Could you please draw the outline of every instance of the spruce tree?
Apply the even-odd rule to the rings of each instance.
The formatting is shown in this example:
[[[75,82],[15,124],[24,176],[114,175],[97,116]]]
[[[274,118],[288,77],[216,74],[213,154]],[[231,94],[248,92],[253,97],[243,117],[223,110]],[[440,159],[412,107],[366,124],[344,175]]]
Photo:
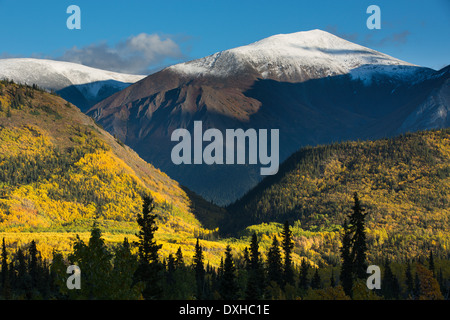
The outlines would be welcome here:
[[[29,248],[29,255],[30,259],[29,266],[29,275],[30,273],[33,288],[37,288],[39,280],[38,277],[39,277],[38,262],[38,253],[35,241],[33,239],[32,241]]]
[[[435,268],[433,254],[432,250],[430,250],[429,258],[428,263],[429,269],[432,273],[434,278],[435,276]]]
[[[284,254],[284,268],[283,273],[284,279],[284,284],[293,284],[294,279],[292,263],[292,251],[294,247],[294,244],[292,240],[292,233],[288,221],[284,223],[282,234],[281,233],[282,239],[282,246]]]
[[[348,225],[346,220],[343,227],[344,231],[342,239],[342,247],[340,248],[342,263],[341,267],[340,280],[343,288],[346,295],[352,296],[353,280],[354,282],[353,275],[353,262],[351,256],[351,230]]]
[[[249,252],[247,247],[245,247],[243,253],[243,257],[245,269],[248,270],[246,271],[250,270],[250,257]]]
[[[382,286],[381,291],[386,300],[398,299],[399,297],[399,292],[400,290],[398,280],[396,276],[394,275],[390,266],[390,261],[386,260],[384,268],[384,276],[382,281],[383,285]]]
[[[181,267],[184,266],[184,260],[182,252],[181,247],[178,247],[178,249],[176,253],[175,262],[175,268]]]
[[[195,272],[196,283],[197,289],[196,293],[196,297],[200,300],[204,298],[205,275],[205,272],[203,258],[202,248],[199,243],[199,239],[197,237],[197,240],[195,248],[195,252],[193,260]]]
[[[9,267],[7,259],[7,253],[5,241],[5,238],[3,238],[2,245],[2,291],[4,299],[10,299],[11,297],[11,288],[9,271]]]
[[[283,269],[281,254],[278,241],[276,235],[274,235],[271,247],[269,249],[267,256],[267,275],[269,284],[274,281],[280,288],[283,283],[283,279],[282,275]]]
[[[330,287],[333,288],[336,286],[336,282],[333,268],[331,271],[330,282]]]
[[[78,265],[82,273],[82,281],[83,285],[81,290],[70,290],[69,294],[81,299],[109,299],[111,291],[110,283],[111,281],[112,259],[112,255],[109,251],[102,236],[102,233],[98,225],[97,221],[94,221],[91,231],[90,237],[87,246],[78,236],[73,246],[73,252],[69,256],[70,264]]]
[[[310,267],[306,260],[306,258],[303,258],[300,266],[299,279],[299,285],[298,285],[302,295],[305,294],[309,286],[308,275],[309,267]]]
[[[66,280],[67,275],[66,273],[67,267],[64,260],[62,253],[53,250],[52,255],[52,261],[50,267],[50,287],[52,298],[59,300],[67,299],[67,293],[68,289],[66,285]]]
[[[318,270],[318,268],[316,268],[312,279],[311,282],[311,288],[314,289],[319,289],[321,286],[321,279]]]
[[[246,300],[258,300],[263,298],[264,284],[264,271],[260,259],[259,247],[257,238],[256,234],[253,233],[250,248],[250,252],[249,263],[247,284],[246,295]]]
[[[406,298],[407,298],[414,295],[414,281],[411,269],[411,264],[408,260],[405,272],[406,291]]]
[[[28,273],[27,268],[26,258],[23,251],[20,247],[17,251],[16,257],[17,261],[16,270],[17,275],[15,283],[15,290],[19,296],[28,299],[32,299],[32,286],[31,279]]]
[[[367,214],[364,213],[364,209],[361,206],[357,193],[355,191],[354,196],[354,206],[352,207],[353,211],[352,215],[350,217],[350,224],[354,231],[352,241],[352,246],[351,256],[353,263],[354,267],[353,268],[356,278],[361,279],[365,279],[367,275],[366,271],[367,269],[366,257],[367,249],[366,237],[365,224],[365,218]]]
[[[175,259],[172,254],[169,254],[167,263],[166,282],[166,286],[169,287],[173,286],[174,282],[175,264]]]
[[[131,247],[128,241],[128,238],[125,237],[122,243],[114,249],[114,264],[112,272],[111,282],[114,287],[112,291],[112,298],[118,300],[125,300],[138,299],[140,296],[140,291],[138,286],[133,285],[133,275],[137,268],[138,264],[137,258],[131,251]]]
[[[418,272],[415,273],[414,282],[414,299],[418,299],[420,297],[421,293],[420,281],[419,277]]]
[[[142,294],[145,300],[158,299],[162,296],[162,289],[160,281],[162,269],[162,267],[159,261],[158,252],[162,245],[158,245],[154,239],[154,235],[158,228],[156,225],[156,214],[151,214],[154,209],[153,198],[146,196],[143,199],[143,205],[142,214],[138,213],[137,220],[140,230],[138,234],[136,235],[139,239],[137,243],[138,247],[138,267],[134,275],[135,282],[140,282],[144,283],[144,288]]]
[[[227,245],[225,253],[225,258],[223,262],[223,272],[221,278],[220,294],[223,300],[234,300],[238,298],[237,294],[238,286],[236,280],[236,268],[232,257],[231,250],[231,246]]]

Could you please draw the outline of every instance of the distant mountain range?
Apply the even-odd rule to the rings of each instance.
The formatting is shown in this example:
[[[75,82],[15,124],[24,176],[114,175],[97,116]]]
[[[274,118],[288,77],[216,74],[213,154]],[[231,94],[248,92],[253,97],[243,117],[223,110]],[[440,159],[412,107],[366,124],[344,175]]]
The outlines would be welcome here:
[[[280,130],[280,157],[281,161],[303,146],[346,140],[382,138],[409,131],[450,126],[450,119],[447,115],[450,107],[449,67],[437,71],[405,62],[368,48],[350,42],[320,30],[276,35],[246,46],[220,52],[204,58],[172,66],[150,76],[103,100],[88,111],[107,130],[133,148],[145,159],[197,193],[219,204],[227,204],[239,198],[261,179],[258,165],[173,165],[170,156],[171,150],[176,143],[171,141],[171,133],[178,128],[186,128],[192,133],[194,120],[201,120],[205,128],[229,129],[240,128],[275,128]]]
[[[138,81],[146,76],[140,75],[134,75],[118,73],[89,67],[74,63],[42,59],[22,58],[15,58],[13,59],[0,59],[0,79],[8,79],[19,83],[31,85],[35,84],[41,88],[57,93],[66,100],[79,107],[82,111],[86,111],[96,103]]]

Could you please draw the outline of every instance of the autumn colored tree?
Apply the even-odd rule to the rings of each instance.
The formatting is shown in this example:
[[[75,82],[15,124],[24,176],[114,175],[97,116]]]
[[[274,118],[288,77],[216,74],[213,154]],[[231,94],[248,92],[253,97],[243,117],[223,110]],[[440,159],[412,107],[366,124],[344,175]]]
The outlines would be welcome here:
[[[443,296],[440,290],[439,284],[437,280],[433,276],[433,272],[428,269],[421,264],[417,264],[416,268],[419,281],[420,285],[420,294],[418,297],[419,300],[443,300]]]

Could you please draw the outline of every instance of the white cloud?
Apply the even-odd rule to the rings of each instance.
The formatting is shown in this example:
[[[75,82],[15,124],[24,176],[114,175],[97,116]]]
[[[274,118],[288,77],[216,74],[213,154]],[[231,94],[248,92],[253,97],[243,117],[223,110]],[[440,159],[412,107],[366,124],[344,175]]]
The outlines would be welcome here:
[[[105,42],[93,44],[80,48],[75,46],[65,51],[62,56],[56,59],[78,63],[92,67],[119,72],[137,74],[148,74],[153,69],[157,68],[167,60],[173,59],[176,60],[182,59],[184,56],[180,47],[175,41],[168,37],[164,38],[157,34],[150,34],[142,33],[136,36],[131,36],[127,39],[118,43],[114,46],[110,46]]]

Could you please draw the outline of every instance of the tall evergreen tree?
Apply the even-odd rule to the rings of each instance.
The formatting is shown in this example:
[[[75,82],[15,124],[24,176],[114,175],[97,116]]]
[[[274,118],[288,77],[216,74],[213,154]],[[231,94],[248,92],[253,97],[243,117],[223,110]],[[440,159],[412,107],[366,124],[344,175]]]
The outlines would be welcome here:
[[[319,289],[321,286],[321,279],[318,270],[318,268],[316,268],[312,279],[311,282],[311,288],[314,289]]]
[[[248,274],[247,282],[246,295],[246,300],[255,300],[262,299],[265,285],[264,276],[264,270],[260,259],[259,246],[256,234],[253,233],[250,246],[250,252]]]
[[[175,259],[172,254],[169,254],[167,262],[166,284],[167,287],[170,287],[174,285],[174,281],[175,267]]]
[[[411,269],[411,264],[408,260],[405,272],[406,291],[406,298],[414,295],[414,280]]]
[[[294,280],[294,276],[292,264],[292,253],[294,246],[292,239],[292,233],[288,221],[284,223],[282,234],[281,233],[282,239],[282,246],[284,254],[284,268],[283,273],[284,279],[284,284],[293,284]]]
[[[66,285],[66,281],[67,273],[66,275],[67,268],[62,253],[53,250],[52,257],[52,261],[50,267],[50,289],[52,293],[52,298],[57,299],[67,299],[67,293],[68,289]]]
[[[273,281],[281,287],[283,283],[283,279],[282,275],[283,269],[281,254],[277,237],[274,234],[271,247],[269,249],[267,256],[267,275],[269,284]]]
[[[381,291],[386,300],[398,299],[399,297],[399,292],[400,290],[398,280],[396,276],[394,275],[390,266],[390,261],[386,260],[384,268],[384,274],[382,282],[383,284],[381,290]]]
[[[418,272],[415,273],[414,282],[414,298],[417,299],[419,298],[422,293],[421,291],[419,275],[418,276]]]
[[[94,221],[91,231],[90,237],[87,246],[78,236],[73,246],[73,251],[69,256],[69,260],[71,264],[78,265],[82,272],[83,285],[81,290],[70,290],[70,294],[78,298],[89,299],[109,299],[111,291],[109,285],[111,280],[112,260],[112,255],[109,251],[102,236],[102,232],[98,226],[97,221]]]
[[[197,240],[195,248],[195,252],[193,260],[194,265],[196,282],[197,288],[196,295],[198,300],[199,299],[200,300],[204,298],[205,281],[205,272],[203,258],[202,248],[199,243],[199,239],[197,237]]]
[[[29,272],[31,279],[33,288],[37,288],[39,280],[38,278],[40,274],[40,270],[38,270],[38,253],[35,241],[33,239],[32,241],[29,248],[29,260],[30,258],[29,265]]]
[[[2,291],[4,299],[10,299],[11,297],[11,288],[9,271],[9,267],[7,259],[7,253],[5,241],[5,238],[3,238],[2,245]]]
[[[305,294],[309,286],[308,275],[310,265],[307,263],[306,258],[303,258],[300,266],[299,279],[299,287],[301,294]]]
[[[26,258],[23,251],[20,247],[17,251],[16,256],[17,261],[16,270],[17,275],[15,281],[15,290],[19,296],[28,299],[32,299],[32,286],[31,279],[28,273],[27,268]]]
[[[250,270],[250,255],[247,247],[245,247],[243,253],[243,257],[245,269],[248,270],[246,271]]]
[[[365,226],[365,218],[367,214],[363,212],[366,210],[362,208],[357,194],[355,191],[354,196],[354,206],[352,207],[353,211],[349,221],[351,226],[354,231],[353,233],[352,244],[351,258],[353,262],[354,268],[353,268],[356,278],[361,279],[365,279],[367,275],[366,271],[367,269],[366,255],[367,251],[366,235]]]
[[[330,287],[333,288],[336,286],[336,282],[333,268],[331,271],[330,282]]]
[[[154,239],[154,235],[158,228],[156,225],[156,214],[152,214],[154,207],[153,199],[147,195],[143,199],[143,205],[142,214],[138,213],[137,222],[140,228],[138,235],[138,267],[134,275],[135,282],[140,282],[144,283],[143,296],[146,300],[162,298],[162,289],[160,281],[161,277],[162,267],[158,256],[158,252],[162,245],[158,245]]]
[[[175,257],[175,268],[177,268],[183,266],[184,266],[184,260],[181,248],[182,247],[178,247]]]
[[[433,251],[431,250],[430,250],[428,263],[429,269],[432,272],[433,276],[434,278],[435,276],[435,267],[433,255]]]
[[[223,262],[223,272],[220,281],[221,281],[220,290],[220,294],[223,300],[234,300],[238,298],[237,294],[238,290],[238,286],[236,280],[236,268],[232,257],[231,248],[228,244],[225,251],[225,258]]]
[[[342,247],[340,248],[342,263],[341,267],[340,280],[343,288],[346,295],[352,296],[353,280],[354,282],[353,275],[353,263],[351,255],[351,230],[348,225],[346,220],[343,227],[344,231],[342,239]]]
[[[128,241],[128,238],[125,237],[122,243],[114,249],[114,264],[112,272],[111,283],[114,288],[111,292],[113,299],[122,300],[140,299],[140,288],[133,284],[133,275],[137,268],[138,264],[137,258],[131,251],[131,247]]]

